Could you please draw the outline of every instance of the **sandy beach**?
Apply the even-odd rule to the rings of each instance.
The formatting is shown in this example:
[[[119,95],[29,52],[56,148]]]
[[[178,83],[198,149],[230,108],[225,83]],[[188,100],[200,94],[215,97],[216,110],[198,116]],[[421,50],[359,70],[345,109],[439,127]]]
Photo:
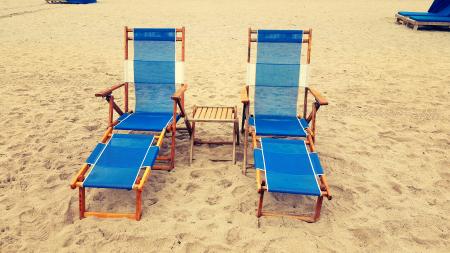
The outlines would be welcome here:
[[[102,0],[90,5],[48,5],[42,0],[2,0],[0,4],[0,117],[0,236],[0,252],[449,252],[450,248],[450,32],[416,31],[394,23],[394,14],[399,10],[426,11],[432,0],[383,0],[375,1],[347,0],[258,1],[254,0],[205,1]],[[176,168],[170,172],[155,171],[147,183],[143,196],[142,220],[78,218],[78,192],[70,189],[69,183],[106,129],[108,105],[93,93],[123,81],[123,26],[131,27],[186,27],[186,61],[185,80],[190,85],[185,97],[189,115],[194,104],[241,106],[239,93],[246,79],[247,29],[313,29],[310,85],[321,91],[331,104],[320,108],[317,119],[318,133],[316,147],[321,157],[334,199],[323,204],[321,219],[313,224],[286,218],[256,218],[255,211],[258,197],[253,169],[245,176],[241,175],[242,143],[239,148],[237,165],[227,161],[213,162],[213,158],[231,158],[231,147],[197,145],[194,163],[188,166],[189,139],[187,134],[178,135]],[[89,208],[112,211],[132,211],[134,207],[133,191],[88,190]],[[311,209],[311,198],[268,194],[267,208],[298,211]],[[229,138],[229,125],[203,124],[197,134],[203,137]]]

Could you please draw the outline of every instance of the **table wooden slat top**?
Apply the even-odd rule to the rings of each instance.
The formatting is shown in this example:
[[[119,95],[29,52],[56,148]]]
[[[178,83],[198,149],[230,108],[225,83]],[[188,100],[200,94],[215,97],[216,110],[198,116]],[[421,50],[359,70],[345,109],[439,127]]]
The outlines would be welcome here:
[[[200,106],[195,108],[195,111],[193,116],[190,121],[208,121],[229,122],[234,122],[236,119],[236,115],[235,107],[214,107],[204,106]]]

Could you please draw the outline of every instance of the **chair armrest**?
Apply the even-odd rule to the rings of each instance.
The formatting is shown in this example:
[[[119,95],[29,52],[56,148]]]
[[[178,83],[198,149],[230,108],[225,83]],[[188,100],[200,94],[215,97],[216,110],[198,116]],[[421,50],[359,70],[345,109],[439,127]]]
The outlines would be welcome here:
[[[180,100],[182,95],[183,95],[186,90],[187,90],[188,86],[187,84],[182,84],[182,86],[173,94],[171,98],[174,100]]]
[[[241,102],[245,104],[247,104],[251,101],[249,101],[248,92],[248,87],[247,85],[245,86],[241,89],[241,94],[240,92],[241,98]]]
[[[312,88],[308,88],[310,87],[307,88],[314,97],[317,102],[321,105],[328,105],[328,101],[316,90]]]
[[[102,91],[96,93],[95,96],[98,97],[106,97],[110,95],[113,91],[125,85],[127,83],[121,83],[123,84],[118,84],[111,87]]]

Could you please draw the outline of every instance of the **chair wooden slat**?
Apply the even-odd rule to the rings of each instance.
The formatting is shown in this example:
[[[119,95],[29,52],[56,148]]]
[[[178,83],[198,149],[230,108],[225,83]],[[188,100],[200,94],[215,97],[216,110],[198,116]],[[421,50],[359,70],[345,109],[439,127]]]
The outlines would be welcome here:
[[[216,116],[217,119],[221,119],[223,111],[224,108],[220,107],[221,108],[218,108],[217,118]]]
[[[228,108],[227,113],[227,119],[233,119],[232,112],[233,114],[233,112],[232,108]]]
[[[217,107],[213,107],[211,113],[210,117],[211,119],[215,119],[216,117],[217,111]]]
[[[202,111],[199,117],[199,119],[204,119],[205,117],[206,111],[207,113],[207,108],[202,108]]]

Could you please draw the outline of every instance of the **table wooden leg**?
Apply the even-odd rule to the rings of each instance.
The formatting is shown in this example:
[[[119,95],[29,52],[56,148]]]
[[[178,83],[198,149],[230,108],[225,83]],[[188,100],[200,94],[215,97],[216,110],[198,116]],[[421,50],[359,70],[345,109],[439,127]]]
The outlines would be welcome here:
[[[193,157],[193,150],[195,139],[195,122],[192,122],[192,134],[190,140],[190,152],[189,165],[193,164],[192,163]]]
[[[233,161],[233,164],[236,164],[236,135],[237,137],[236,132],[236,125],[234,122],[233,127],[233,153],[232,155],[233,159],[232,157]]]

